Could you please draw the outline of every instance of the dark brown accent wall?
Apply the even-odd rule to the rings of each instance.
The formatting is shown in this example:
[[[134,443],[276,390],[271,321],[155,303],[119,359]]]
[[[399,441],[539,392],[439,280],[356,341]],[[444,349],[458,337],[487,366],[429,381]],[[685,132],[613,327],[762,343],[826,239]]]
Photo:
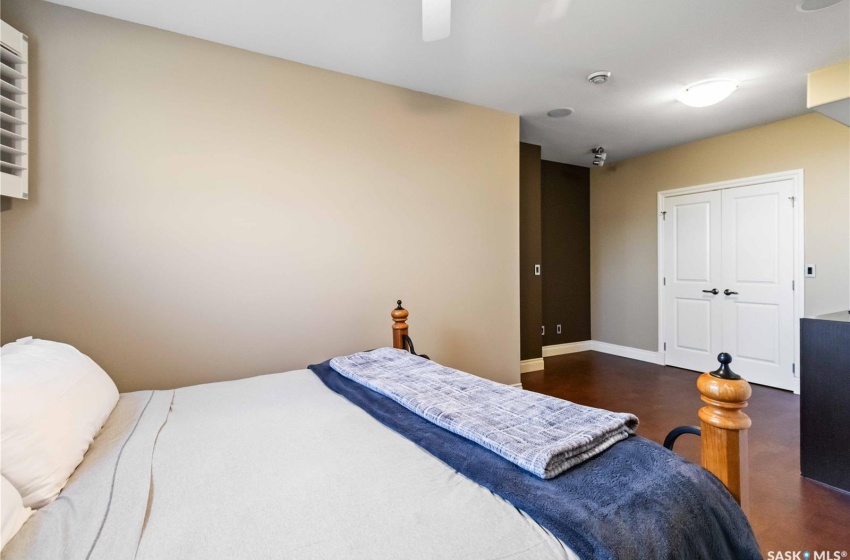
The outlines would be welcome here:
[[[547,161],[541,161],[541,204],[543,279],[542,286],[543,322],[547,330],[542,343],[546,346],[587,340],[591,340],[590,303],[590,226],[589,168]],[[557,333],[557,324],[562,326],[561,334]]]
[[[543,322],[543,295],[542,276],[534,276],[534,265],[542,262],[541,193],[541,147],[536,145],[520,143],[520,199],[519,203],[520,219],[520,313],[521,361],[542,357],[542,345],[541,326]]]

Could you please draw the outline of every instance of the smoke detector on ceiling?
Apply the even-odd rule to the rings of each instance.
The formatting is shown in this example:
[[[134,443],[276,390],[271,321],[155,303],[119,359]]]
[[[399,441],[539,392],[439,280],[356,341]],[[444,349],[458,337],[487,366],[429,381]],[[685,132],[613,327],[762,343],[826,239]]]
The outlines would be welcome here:
[[[587,77],[587,81],[595,85],[599,85],[604,84],[608,81],[611,75],[611,72],[605,71],[600,71],[591,73]]]

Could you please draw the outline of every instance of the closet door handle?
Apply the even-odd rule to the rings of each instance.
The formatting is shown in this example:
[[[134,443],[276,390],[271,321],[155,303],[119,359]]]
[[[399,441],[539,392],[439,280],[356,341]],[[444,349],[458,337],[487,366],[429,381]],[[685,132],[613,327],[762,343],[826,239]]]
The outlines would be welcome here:
[[[738,292],[735,292],[728,289],[725,289],[723,293],[727,296],[734,295],[738,295]]]
[[[714,289],[708,290],[702,290],[703,293],[709,293],[715,295],[716,295],[720,292],[715,288]]]

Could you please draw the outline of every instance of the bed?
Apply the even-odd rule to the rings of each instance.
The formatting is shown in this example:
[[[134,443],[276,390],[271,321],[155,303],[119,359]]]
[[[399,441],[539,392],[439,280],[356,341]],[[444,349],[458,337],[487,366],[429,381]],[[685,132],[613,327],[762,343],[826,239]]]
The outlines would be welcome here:
[[[709,497],[697,500],[701,519],[670,512],[683,497],[671,495],[666,509],[677,521],[660,523],[635,505],[612,499],[613,508],[579,507],[580,482],[570,495],[548,491],[549,485],[579,481],[582,472],[603,472],[611,458],[637,445],[650,445],[631,437],[583,464],[547,480],[532,476],[488,450],[419,417],[379,393],[342,377],[324,362],[308,369],[165,391],[123,393],[58,496],[32,514],[2,550],[2,558],[158,559],[169,558],[394,559],[401,558],[540,559],[685,557],[685,545],[719,558],[760,557],[747,520],[719,480],[706,472]],[[413,351],[401,303],[393,313],[393,346]],[[547,525],[539,503],[565,505],[567,513],[585,519]],[[602,530],[614,542],[610,548],[588,548],[576,526]],[[687,477],[700,476],[696,468],[656,445],[665,461],[678,466]],[[607,478],[601,485],[611,497],[630,493]],[[657,533],[641,551],[641,532]]]

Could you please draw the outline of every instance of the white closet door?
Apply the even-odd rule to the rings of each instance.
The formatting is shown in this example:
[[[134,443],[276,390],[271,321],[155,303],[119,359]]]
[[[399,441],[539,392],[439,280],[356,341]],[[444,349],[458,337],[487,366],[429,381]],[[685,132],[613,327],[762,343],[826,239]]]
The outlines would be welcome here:
[[[665,285],[664,290],[664,315],[666,339],[666,364],[674,366],[703,372],[716,362],[716,356],[721,352],[722,306],[724,296],[711,293],[712,290],[721,290],[721,190],[666,198],[665,203],[664,240]]]
[[[749,381],[792,390],[795,385],[792,367],[794,360],[793,245],[794,238],[793,186],[790,180],[722,190],[722,291],[718,298],[723,302],[722,349],[734,357],[733,369]]]

